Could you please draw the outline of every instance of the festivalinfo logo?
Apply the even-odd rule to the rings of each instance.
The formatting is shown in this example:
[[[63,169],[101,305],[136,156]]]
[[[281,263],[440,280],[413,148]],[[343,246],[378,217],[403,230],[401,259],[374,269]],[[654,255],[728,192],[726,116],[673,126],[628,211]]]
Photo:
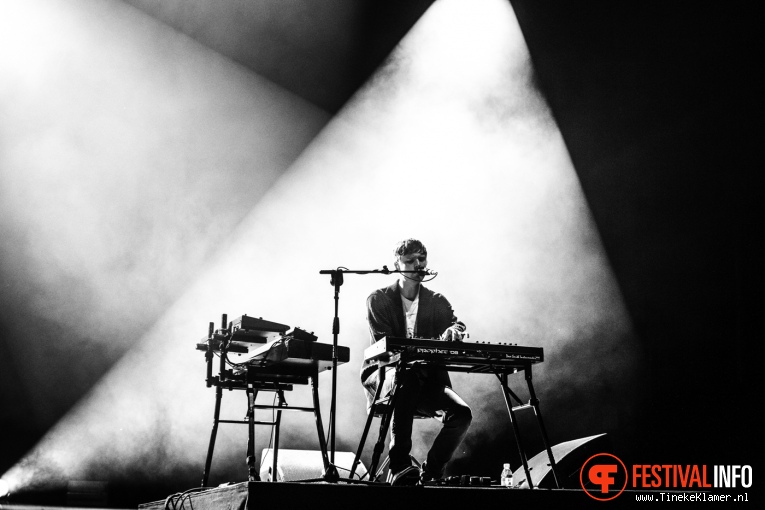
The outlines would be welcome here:
[[[580,471],[580,484],[589,497],[599,501],[607,501],[615,499],[627,489],[658,491],[664,490],[681,491],[696,491],[689,494],[684,492],[676,494],[658,492],[656,500],[701,501],[731,500],[744,501],[748,500],[748,495],[715,494],[714,489],[733,489],[748,488],[752,487],[753,471],[751,465],[715,465],[635,464],[628,468],[617,456],[607,453],[600,453],[594,455],[585,461]]]

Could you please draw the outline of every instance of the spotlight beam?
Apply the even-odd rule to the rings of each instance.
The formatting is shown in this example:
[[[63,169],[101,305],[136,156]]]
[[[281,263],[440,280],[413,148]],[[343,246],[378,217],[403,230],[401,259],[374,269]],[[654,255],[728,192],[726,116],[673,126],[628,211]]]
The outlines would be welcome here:
[[[632,328],[562,137],[542,96],[533,86],[533,69],[510,4],[503,0],[458,1],[442,0],[433,5],[391,55],[386,64],[323,130],[218,248],[218,255],[89,396],[48,434],[23,463],[26,475],[54,464],[64,473],[79,475],[108,469],[98,459],[123,462],[120,468],[139,466],[157,479],[198,480],[212,402],[204,386],[204,364],[192,344],[203,335],[212,316],[249,314],[319,332],[319,337],[336,334],[326,319],[334,314],[324,279],[315,274],[321,267],[376,267],[397,240],[411,235],[425,240],[439,277],[432,287],[446,294],[475,339],[544,347],[546,359],[536,374],[538,392],[545,394],[547,429],[552,443],[565,434],[587,435],[630,405],[620,397],[634,388]],[[497,423],[506,423],[502,403],[492,382],[460,374],[452,380],[479,417],[456,461],[467,462],[478,443],[498,440]],[[365,399],[356,371],[343,367],[336,374],[342,407],[337,408],[339,446],[355,447],[364,419]],[[363,279],[344,282],[349,312],[343,324],[343,339],[351,348],[351,365],[360,364],[369,335],[362,305],[373,288]],[[219,449],[219,481],[236,480],[244,468],[236,439]],[[315,424],[295,418],[279,441],[298,448]],[[430,429],[424,424],[412,453],[422,458]],[[564,386],[570,394],[558,395],[545,389]],[[592,389],[591,380],[601,380],[608,389]],[[592,363],[608,353],[609,365]],[[119,430],[118,435],[94,434],[99,430]],[[295,393],[295,405],[307,396]]]

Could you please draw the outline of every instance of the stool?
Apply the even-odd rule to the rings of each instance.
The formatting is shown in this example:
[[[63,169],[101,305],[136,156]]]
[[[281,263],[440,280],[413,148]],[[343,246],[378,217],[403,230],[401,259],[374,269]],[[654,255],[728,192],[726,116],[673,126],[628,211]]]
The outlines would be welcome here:
[[[367,473],[370,477],[370,481],[379,481],[382,474],[389,464],[388,456],[378,469],[379,460],[385,447],[385,439],[392,417],[397,387],[396,384],[387,396],[381,396],[385,378],[386,365],[378,363],[378,382],[376,392],[369,410],[367,419],[351,469],[349,477],[352,479],[358,466],[373,418],[380,417],[379,435],[373,451],[372,461]],[[434,418],[431,415],[416,413],[413,418],[417,419]],[[420,464],[415,458],[410,455],[413,464],[420,468]],[[391,477],[390,471],[386,480],[389,482]],[[395,368],[397,374],[400,365]]]

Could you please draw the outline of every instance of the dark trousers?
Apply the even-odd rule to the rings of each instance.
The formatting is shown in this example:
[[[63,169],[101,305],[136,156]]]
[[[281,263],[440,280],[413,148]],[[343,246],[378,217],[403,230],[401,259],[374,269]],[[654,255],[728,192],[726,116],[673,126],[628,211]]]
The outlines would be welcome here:
[[[442,422],[442,426],[428,453],[426,464],[428,474],[438,477],[443,476],[444,468],[466,435],[472,419],[472,411],[458,394],[431,374],[419,368],[406,368],[399,372],[397,381],[394,376],[395,372],[392,367],[386,370],[381,396],[388,395],[397,382],[395,403],[391,425],[391,440],[389,448],[390,470],[395,473],[411,465],[410,453],[412,446],[412,428],[415,415],[436,418]],[[378,385],[378,372],[374,371],[364,383],[370,408]]]

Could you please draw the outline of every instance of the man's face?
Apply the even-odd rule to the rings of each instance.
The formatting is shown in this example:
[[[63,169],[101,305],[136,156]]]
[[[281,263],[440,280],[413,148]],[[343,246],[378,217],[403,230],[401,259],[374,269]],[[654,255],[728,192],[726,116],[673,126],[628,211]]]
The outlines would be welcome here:
[[[399,256],[397,265],[399,270],[406,271],[411,271],[424,270],[427,265],[427,256],[419,251],[404,255]],[[424,275],[412,273],[401,275],[418,281],[423,281]]]

